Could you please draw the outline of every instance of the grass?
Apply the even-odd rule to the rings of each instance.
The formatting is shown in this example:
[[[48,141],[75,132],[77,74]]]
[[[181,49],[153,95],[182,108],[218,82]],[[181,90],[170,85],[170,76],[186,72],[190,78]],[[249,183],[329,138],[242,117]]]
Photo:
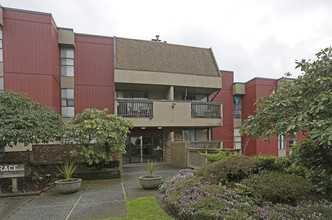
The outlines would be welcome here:
[[[126,218],[110,218],[110,220],[163,220],[172,220],[173,218],[167,215],[161,208],[158,204],[155,197],[144,197],[140,198],[137,198],[129,200],[126,201],[126,205],[128,217]]]

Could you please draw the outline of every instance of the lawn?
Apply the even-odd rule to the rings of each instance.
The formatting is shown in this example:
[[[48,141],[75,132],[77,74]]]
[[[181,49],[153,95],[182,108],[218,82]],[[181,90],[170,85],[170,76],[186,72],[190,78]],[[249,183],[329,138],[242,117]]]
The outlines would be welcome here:
[[[151,220],[155,219],[162,220],[172,220],[173,218],[167,215],[160,207],[157,202],[155,197],[144,197],[142,198],[137,198],[129,200],[126,201],[126,205],[128,217],[126,218],[112,218],[109,220],[134,220],[132,219],[139,220]]]

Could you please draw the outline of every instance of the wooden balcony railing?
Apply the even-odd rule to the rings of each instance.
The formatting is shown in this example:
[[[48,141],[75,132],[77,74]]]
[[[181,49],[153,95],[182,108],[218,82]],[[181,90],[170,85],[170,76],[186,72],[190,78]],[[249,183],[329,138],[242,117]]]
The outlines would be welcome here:
[[[143,100],[138,101],[134,100],[118,100],[117,103],[117,114],[118,116],[127,117],[147,117],[152,118],[153,116],[153,101]]]
[[[222,141],[191,141],[190,144],[190,148],[193,149],[212,149],[216,148],[221,149],[222,147]]]
[[[219,103],[202,103],[196,102],[198,103],[192,103],[191,106],[191,113],[192,117],[197,118],[221,118],[221,111],[220,113],[221,104]]]

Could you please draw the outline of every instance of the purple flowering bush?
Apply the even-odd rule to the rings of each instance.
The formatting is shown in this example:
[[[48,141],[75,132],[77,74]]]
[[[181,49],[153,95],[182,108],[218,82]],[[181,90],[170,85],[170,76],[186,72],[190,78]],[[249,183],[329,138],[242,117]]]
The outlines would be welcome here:
[[[225,186],[212,184],[196,177],[193,177],[185,180],[181,179],[175,182],[166,189],[164,200],[170,210],[180,219],[250,219],[329,219],[332,215],[332,204],[325,200],[313,202],[309,201],[299,203],[297,206],[293,206],[285,204],[276,204],[265,202],[259,204],[249,197],[239,193],[234,189],[227,189]]]
[[[190,169],[182,169],[175,175],[167,179],[164,183],[160,185],[159,190],[161,193],[165,193],[168,188],[175,183],[180,182],[178,181],[183,181],[191,178],[194,177],[194,173],[192,173],[196,170]]]

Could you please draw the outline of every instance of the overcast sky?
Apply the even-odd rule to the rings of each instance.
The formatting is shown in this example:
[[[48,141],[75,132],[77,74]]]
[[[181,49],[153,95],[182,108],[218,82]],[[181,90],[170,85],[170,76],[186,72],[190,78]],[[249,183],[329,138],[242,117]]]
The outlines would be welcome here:
[[[169,43],[208,48],[212,48],[220,69],[234,71],[235,81],[244,82],[256,77],[279,78],[287,72],[291,72],[295,78],[301,72],[295,69],[295,60],[315,58],[314,54],[324,48],[332,45],[332,0],[207,0],[198,1],[194,0],[157,0],[153,1],[143,0],[0,0],[0,4],[4,7],[24,9],[51,13],[58,27],[74,28],[74,32],[148,40],[160,35],[161,40]]]

